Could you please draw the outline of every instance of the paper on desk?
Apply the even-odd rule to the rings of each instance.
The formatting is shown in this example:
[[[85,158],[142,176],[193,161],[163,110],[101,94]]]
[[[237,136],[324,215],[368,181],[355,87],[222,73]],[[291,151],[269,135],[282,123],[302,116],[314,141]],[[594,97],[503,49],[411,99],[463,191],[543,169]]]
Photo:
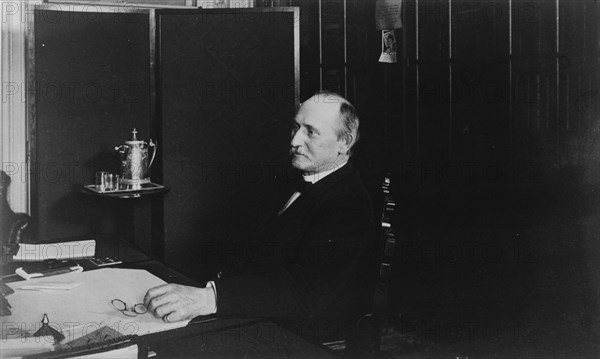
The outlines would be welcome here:
[[[25,337],[9,338],[5,337],[3,332],[2,339],[2,345],[0,348],[0,358],[19,357],[51,351],[54,347],[54,338],[50,336],[46,337]]]
[[[79,338],[104,326],[108,326],[124,335],[143,335],[181,327],[188,324],[190,320],[173,323],[166,323],[149,313],[131,317],[126,316],[111,305],[111,299],[119,299],[131,306],[142,302],[147,290],[153,287],[165,284],[163,280],[144,270],[113,268],[95,270],[69,274],[69,281],[83,283],[69,291],[46,291],[42,292],[23,290],[18,290],[25,286],[38,285],[55,282],[57,278],[35,278],[28,281],[16,282],[7,284],[16,291],[11,296],[12,314],[9,320],[13,323],[17,323],[28,332],[32,333],[38,330],[44,313],[48,314],[50,325],[56,329],[61,330],[66,337],[65,342]]]
[[[124,348],[114,349],[106,352],[102,352],[94,354],[90,354],[81,356],[78,357],[81,359],[138,359],[138,344],[133,344]]]
[[[36,290],[40,291],[47,290],[62,290],[66,291],[71,290],[81,285],[81,282],[75,282],[72,281],[68,282],[48,282],[31,284],[25,285],[18,289],[25,290]]]
[[[86,240],[84,241],[80,241],[53,243],[35,244],[19,244],[19,250],[13,257],[13,261],[41,261],[49,259],[68,259],[88,257],[93,257],[95,254],[95,250],[96,244],[95,240]]]

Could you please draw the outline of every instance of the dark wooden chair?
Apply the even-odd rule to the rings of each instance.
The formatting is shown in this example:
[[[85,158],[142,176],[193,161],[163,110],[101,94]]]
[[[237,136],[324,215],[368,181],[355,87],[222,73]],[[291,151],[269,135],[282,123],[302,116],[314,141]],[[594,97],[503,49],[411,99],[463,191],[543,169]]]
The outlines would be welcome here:
[[[390,317],[390,306],[389,293],[391,268],[396,245],[396,235],[392,226],[392,218],[396,205],[391,193],[391,177],[389,173],[384,179],[382,186],[383,198],[383,203],[380,233],[376,236],[379,242],[377,248],[378,252],[377,256],[379,268],[377,279],[374,290],[372,311],[358,319],[355,326],[344,339],[321,344],[331,351],[343,357],[356,358],[372,357],[377,355],[380,351],[381,338],[383,330],[387,325]]]
[[[29,240],[30,232],[29,230],[31,222],[30,216],[24,213],[15,213],[10,207],[7,198],[8,189],[11,181],[11,178],[4,171],[0,171],[0,242],[4,245],[17,244],[24,240]]]

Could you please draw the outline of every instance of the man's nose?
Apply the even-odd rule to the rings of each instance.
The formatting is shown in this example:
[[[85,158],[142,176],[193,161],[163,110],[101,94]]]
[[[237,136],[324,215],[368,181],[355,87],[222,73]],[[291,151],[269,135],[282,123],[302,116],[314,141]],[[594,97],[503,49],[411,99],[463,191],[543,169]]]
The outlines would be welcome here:
[[[292,134],[290,144],[293,147],[297,147],[301,145],[302,134],[301,132],[303,131],[299,130],[296,130],[298,131],[292,132]]]

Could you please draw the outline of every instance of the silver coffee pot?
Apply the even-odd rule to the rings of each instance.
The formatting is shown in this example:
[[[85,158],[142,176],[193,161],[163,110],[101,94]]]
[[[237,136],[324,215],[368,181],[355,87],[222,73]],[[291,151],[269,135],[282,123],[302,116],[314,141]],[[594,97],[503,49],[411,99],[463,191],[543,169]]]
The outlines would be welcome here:
[[[115,147],[115,150],[119,152],[121,159],[121,178],[120,183],[124,185],[135,186],[150,182],[149,170],[154,160],[156,153],[156,144],[150,139],[149,143],[137,139],[137,135],[138,131],[134,128],[132,132],[132,138],[121,145]],[[149,147],[152,147],[152,156],[150,160],[148,151]]]

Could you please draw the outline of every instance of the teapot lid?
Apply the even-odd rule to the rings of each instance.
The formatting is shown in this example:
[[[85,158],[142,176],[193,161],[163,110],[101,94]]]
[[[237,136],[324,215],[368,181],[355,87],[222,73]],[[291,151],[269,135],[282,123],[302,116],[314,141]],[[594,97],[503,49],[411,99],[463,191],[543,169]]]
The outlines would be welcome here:
[[[137,134],[138,132],[135,127],[132,132],[132,138],[129,140],[124,142],[127,144],[134,145],[138,145],[145,142],[142,140],[138,140],[137,138]]]

